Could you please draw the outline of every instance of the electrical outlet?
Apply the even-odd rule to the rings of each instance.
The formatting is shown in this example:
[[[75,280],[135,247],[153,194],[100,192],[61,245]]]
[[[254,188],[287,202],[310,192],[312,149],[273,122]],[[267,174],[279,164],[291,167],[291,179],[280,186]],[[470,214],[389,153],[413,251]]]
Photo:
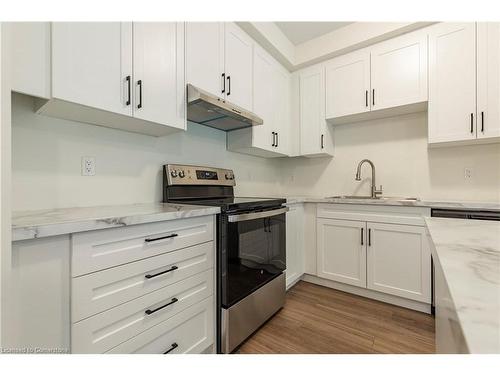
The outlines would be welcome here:
[[[81,160],[81,175],[84,176],[94,176],[95,174],[95,157],[84,156]]]
[[[464,177],[467,181],[468,180],[472,179],[473,173],[471,172],[473,172],[471,168],[465,168],[464,171]]]

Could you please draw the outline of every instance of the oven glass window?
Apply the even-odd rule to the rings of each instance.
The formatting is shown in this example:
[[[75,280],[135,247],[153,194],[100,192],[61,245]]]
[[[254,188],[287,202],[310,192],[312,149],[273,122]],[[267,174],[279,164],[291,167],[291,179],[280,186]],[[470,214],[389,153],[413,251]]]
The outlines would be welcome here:
[[[230,223],[228,223],[227,238],[225,255],[226,259],[222,262],[223,268],[222,298],[223,306],[228,307],[237,302],[280,274],[286,269],[286,257],[285,250],[286,246],[285,219],[285,213],[273,216]]]

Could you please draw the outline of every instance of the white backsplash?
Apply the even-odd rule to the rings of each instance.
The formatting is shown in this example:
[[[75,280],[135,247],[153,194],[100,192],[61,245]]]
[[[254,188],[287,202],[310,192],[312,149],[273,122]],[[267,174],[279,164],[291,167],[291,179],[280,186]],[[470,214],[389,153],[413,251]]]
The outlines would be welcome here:
[[[177,163],[211,165],[234,169],[237,180],[236,194],[242,196],[306,195],[327,196],[342,194],[368,194],[370,171],[367,165],[363,167],[361,183],[354,180],[356,166],[362,158],[372,159],[377,169],[377,184],[384,184],[384,195],[415,196],[424,199],[482,201],[500,202],[500,144],[450,147],[429,149],[427,145],[427,127],[426,112],[335,127],[335,158],[297,158],[265,159],[226,151],[225,133],[195,124],[188,124],[188,131],[159,138],[152,137],[37,115],[33,111],[33,100],[28,96],[13,94],[12,161],[13,211],[50,208],[158,202],[162,200],[162,181],[161,166],[166,163]],[[96,160],[96,176],[81,176],[81,156],[93,156]],[[472,178],[468,181],[464,177],[464,168],[472,168]]]

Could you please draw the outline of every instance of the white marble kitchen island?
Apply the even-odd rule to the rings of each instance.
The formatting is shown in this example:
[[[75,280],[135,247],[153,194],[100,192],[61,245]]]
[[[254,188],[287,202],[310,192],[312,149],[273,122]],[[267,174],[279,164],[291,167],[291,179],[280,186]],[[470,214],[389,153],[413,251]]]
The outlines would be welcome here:
[[[434,218],[426,218],[427,229],[431,240],[431,250],[435,266],[436,298],[436,349],[438,353],[500,353],[500,222],[490,221]]]

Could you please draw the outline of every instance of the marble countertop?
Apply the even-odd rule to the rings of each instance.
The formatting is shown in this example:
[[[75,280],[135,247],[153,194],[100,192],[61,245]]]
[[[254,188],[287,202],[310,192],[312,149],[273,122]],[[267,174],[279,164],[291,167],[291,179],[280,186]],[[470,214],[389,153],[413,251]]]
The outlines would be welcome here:
[[[500,353],[500,222],[489,221],[436,218],[424,218],[432,241],[431,248],[435,264],[442,269],[459,322],[460,327],[470,353]]]
[[[12,241],[37,238],[93,230],[170,220],[216,214],[221,210],[217,207],[170,204],[166,203],[151,203],[145,204],[88,207],[14,212],[12,218]]]
[[[412,201],[384,200],[376,199],[354,199],[336,198],[305,196],[288,196],[286,199],[288,204],[303,203],[321,203],[344,204],[378,205],[387,206],[430,207],[431,208],[455,209],[487,210],[492,211],[500,211],[500,203],[485,202],[447,201],[424,201],[426,200]]]

